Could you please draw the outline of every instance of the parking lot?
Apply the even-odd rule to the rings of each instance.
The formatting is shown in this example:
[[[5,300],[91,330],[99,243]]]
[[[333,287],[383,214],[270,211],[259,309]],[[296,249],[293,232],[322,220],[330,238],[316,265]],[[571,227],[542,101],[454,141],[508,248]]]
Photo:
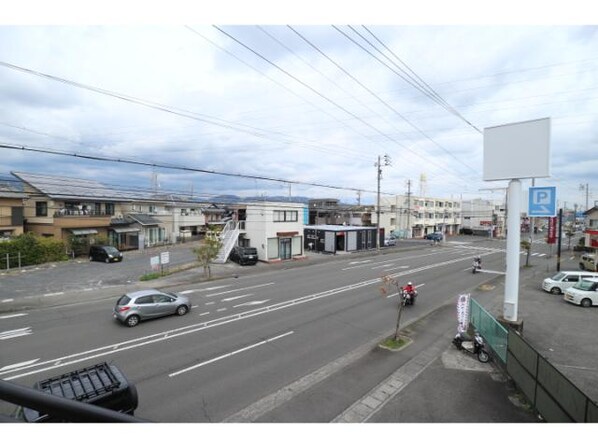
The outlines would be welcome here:
[[[594,401],[598,401],[598,306],[586,308],[566,302],[562,294],[556,295],[542,290],[542,280],[556,274],[556,257],[553,256],[548,262],[548,266],[544,263],[521,269],[518,316],[523,322],[523,337],[543,356],[574,383],[577,387]],[[561,259],[561,271],[579,271],[579,253],[566,251]],[[498,308],[489,310],[495,317],[501,314],[502,303]],[[503,278],[499,283],[505,283]]]

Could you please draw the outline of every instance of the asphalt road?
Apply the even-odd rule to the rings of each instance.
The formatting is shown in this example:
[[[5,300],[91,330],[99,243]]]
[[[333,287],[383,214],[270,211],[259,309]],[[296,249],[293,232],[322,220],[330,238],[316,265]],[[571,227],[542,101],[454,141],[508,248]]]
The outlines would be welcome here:
[[[331,375],[341,360],[373,340],[387,336],[395,327],[397,296],[385,298],[379,293],[381,275],[393,275],[401,282],[414,281],[420,292],[416,305],[405,310],[403,321],[406,326],[454,299],[456,295],[504,272],[504,241],[485,241],[478,243],[466,238],[443,246],[420,245],[415,251],[385,250],[381,254],[329,257],[325,262],[296,264],[291,268],[243,267],[239,276],[201,283],[180,280],[178,286],[166,289],[187,293],[193,304],[192,313],[182,317],[171,317],[145,322],[134,328],[127,328],[113,321],[110,311],[121,290],[140,289],[138,285],[102,290],[65,294],[51,307],[26,309],[2,316],[0,334],[4,336],[0,366],[0,378],[28,385],[42,379],[100,361],[114,362],[136,384],[141,399],[137,415],[153,421],[168,422],[213,422],[222,421],[268,395],[317,371]],[[471,261],[474,255],[482,255],[486,273],[471,275]],[[538,264],[549,263],[537,253]]]

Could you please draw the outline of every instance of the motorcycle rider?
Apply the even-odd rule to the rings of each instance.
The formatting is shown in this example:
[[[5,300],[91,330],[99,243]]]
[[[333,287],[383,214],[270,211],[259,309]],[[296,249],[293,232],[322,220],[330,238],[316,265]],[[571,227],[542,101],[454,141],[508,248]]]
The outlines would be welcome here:
[[[415,288],[412,283],[413,282],[408,282],[406,286],[403,289],[406,294],[412,295],[416,292]]]
[[[481,262],[481,258],[480,256],[476,256],[474,259],[474,267],[479,270],[482,266]]]

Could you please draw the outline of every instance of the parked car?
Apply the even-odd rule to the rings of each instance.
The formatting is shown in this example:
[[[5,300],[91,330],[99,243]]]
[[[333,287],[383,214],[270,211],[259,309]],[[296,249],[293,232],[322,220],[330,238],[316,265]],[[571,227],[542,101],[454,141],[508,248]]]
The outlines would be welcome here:
[[[598,306],[598,281],[588,280],[580,280],[577,284],[569,288],[565,291],[564,298],[565,300],[575,304],[581,305],[583,307]]]
[[[553,294],[561,294],[568,288],[572,286],[581,280],[593,280],[598,281],[598,274],[580,271],[561,271],[551,277],[544,279],[542,283],[542,288],[547,291]]]
[[[34,388],[54,396],[71,399],[106,408],[133,416],[138,404],[138,394],[135,385],[128,381],[124,374],[114,365],[103,362],[98,364],[80,369],[35,383]],[[48,423],[65,422],[63,418],[48,414],[34,409],[19,407],[15,413],[15,417],[26,422]]]
[[[133,327],[137,325],[140,321],[170,315],[177,315],[182,316],[186,314],[190,311],[191,307],[190,301],[187,297],[177,293],[164,292],[154,289],[126,293],[119,298],[113,309],[113,317],[128,326]]]
[[[434,233],[427,234],[425,237],[425,239],[429,240],[438,241],[442,241],[443,239],[443,234],[440,232],[432,232]]]
[[[235,262],[241,265],[254,265],[257,263],[258,259],[257,249],[252,247],[245,247],[235,246],[230,255],[230,260]]]
[[[386,246],[396,246],[396,243],[397,241],[395,237],[391,236],[391,237],[385,239],[384,244]]]
[[[598,255],[593,253],[585,253],[581,255],[579,265],[580,269],[594,272],[598,272]]]
[[[102,245],[94,245],[90,247],[89,256],[89,261],[102,261],[107,263],[121,261],[123,260],[123,256],[121,252],[112,246]]]

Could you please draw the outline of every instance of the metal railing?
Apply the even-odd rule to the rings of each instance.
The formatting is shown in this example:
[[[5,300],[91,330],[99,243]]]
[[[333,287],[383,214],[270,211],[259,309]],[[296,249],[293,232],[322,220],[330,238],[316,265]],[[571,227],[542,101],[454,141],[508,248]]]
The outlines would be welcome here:
[[[502,360],[503,364],[507,362],[508,330],[502,325],[476,301],[472,298],[470,301],[470,322],[477,330],[497,356]]]
[[[49,394],[35,389],[9,382],[4,380],[0,380],[0,399],[15,404],[42,412],[62,420],[69,422],[104,423],[140,423],[145,421],[131,415],[122,413],[98,406]],[[16,422],[19,420],[5,418],[4,421],[12,421]]]

